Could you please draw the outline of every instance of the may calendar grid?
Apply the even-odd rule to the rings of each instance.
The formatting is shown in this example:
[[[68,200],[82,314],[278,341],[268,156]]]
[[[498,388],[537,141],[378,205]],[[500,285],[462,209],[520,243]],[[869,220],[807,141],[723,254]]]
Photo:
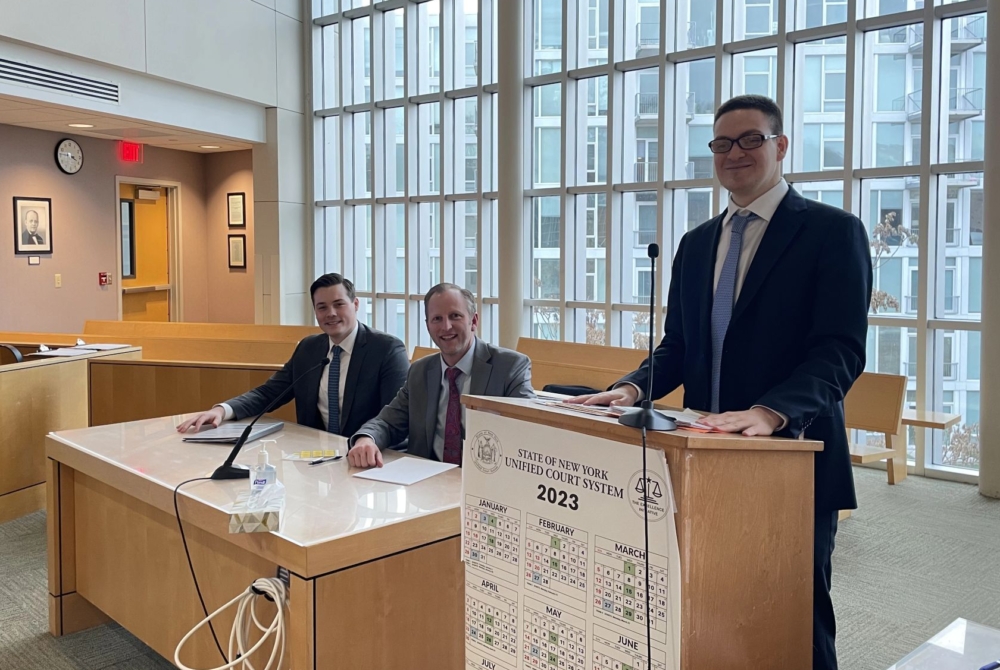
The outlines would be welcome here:
[[[557,598],[555,604],[569,606],[585,612],[587,600],[587,579],[589,564],[588,534],[584,531],[528,513],[526,522],[524,572],[525,584]]]
[[[646,568],[643,550],[602,537],[595,536],[593,602],[594,616],[603,618],[623,627],[628,631],[645,637],[646,627]],[[668,558],[651,552],[649,583],[650,593],[648,597],[651,633],[656,640],[665,644],[667,633],[667,572]]]
[[[517,667],[518,639],[518,592],[494,580],[490,577],[481,576],[467,570],[465,606],[466,640],[477,645],[480,650],[492,655],[510,665]]]
[[[518,581],[521,547],[521,511],[512,507],[474,496],[466,496],[463,545],[464,560],[487,572],[516,585]]]
[[[521,653],[524,670],[586,670],[586,623],[583,618],[561,609],[526,596],[524,601],[523,632],[521,639]]]
[[[626,636],[609,630],[595,624],[593,634],[590,670],[646,670],[648,666],[652,670],[665,670],[665,653],[656,646],[652,647],[653,657],[652,662],[647,664],[647,646],[645,636]]]

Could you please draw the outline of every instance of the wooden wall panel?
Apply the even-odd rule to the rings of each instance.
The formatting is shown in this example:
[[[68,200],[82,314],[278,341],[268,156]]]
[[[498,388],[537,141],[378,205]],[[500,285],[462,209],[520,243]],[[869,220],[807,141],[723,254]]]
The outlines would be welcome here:
[[[324,633],[316,637],[316,668],[405,668],[409,670],[458,669],[464,667],[464,567],[460,559],[461,550],[460,539],[456,537],[333,573],[316,579],[316,630]]]
[[[95,361],[90,370],[90,425],[95,426],[202,411],[250,390],[266,381],[280,366],[168,362],[162,361],[141,361],[126,363]],[[295,421],[294,400],[273,413],[277,417],[289,421]]]

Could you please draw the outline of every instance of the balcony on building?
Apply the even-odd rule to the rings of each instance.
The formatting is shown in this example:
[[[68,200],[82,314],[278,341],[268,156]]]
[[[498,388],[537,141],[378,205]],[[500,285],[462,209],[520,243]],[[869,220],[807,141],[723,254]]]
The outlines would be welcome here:
[[[653,243],[657,243],[657,232],[654,228],[653,230],[634,230],[634,248],[644,248]]]
[[[636,25],[636,58],[638,58],[655,55],[659,52],[660,43],[659,22],[641,22]]]
[[[657,181],[658,177],[658,163],[654,161],[637,160],[634,166],[634,182],[640,182]]]
[[[954,123],[974,118],[983,114],[985,106],[985,91],[981,88],[961,88],[950,90],[948,100],[948,115],[949,123]],[[917,90],[906,95],[905,109],[910,123],[918,123],[921,115],[922,97],[922,90]]]
[[[701,157],[699,158],[694,158],[685,164],[685,175],[687,179],[711,179],[713,172],[713,159],[710,157]]]
[[[646,93],[640,92],[636,94],[635,102],[636,118],[638,120],[658,119],[659,114],[659,94],[656,92]]]
[[[921,54],[923,51],[923,24],[918,24],[916,25],[907,26],[907,39],[908,51],[912,54]]]
[[[950,47],[951,55],[962,53],[983,44],[986,38],[986,17],[982,15],[976,16],[963,16],[952,20]]]

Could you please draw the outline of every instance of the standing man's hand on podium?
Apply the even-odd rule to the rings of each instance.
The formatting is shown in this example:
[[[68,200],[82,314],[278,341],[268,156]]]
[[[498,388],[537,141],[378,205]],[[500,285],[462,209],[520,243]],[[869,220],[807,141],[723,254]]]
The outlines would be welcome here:
[[[757,406],[745,411],[738,411],[704,416],[700,422],[730,433],[740,432],[745,436],[769,436],[780,429],[786,421],[783,417],[768,408]]]
[[[350,448],[348,454],[348,461],[352,466],[365,468],[372,467],[383,467],[383,461],[381,452],[374,440],[366,435],[361,435]]]
[[[177,427],[177,431],[181,433],[187,432],[193,426],[196,431],[200,430],[204,424],[209,423],[214,427],[218,427],[225,417],[225,409],[220,406],[216,406],[209,410],[203,412],[192,418],[185,421]]]
[[[638,400],[638,391],[635,386],[629,383],[625,383],[620,386],[609,391],[595,394],[578,396],[566,399],[565,402],[573,404],[598,405],[622,407],[632,407]]]

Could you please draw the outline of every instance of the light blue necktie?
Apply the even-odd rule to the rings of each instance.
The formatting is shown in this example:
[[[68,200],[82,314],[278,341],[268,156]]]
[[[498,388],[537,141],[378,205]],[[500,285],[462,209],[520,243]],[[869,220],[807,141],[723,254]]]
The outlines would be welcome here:
[[[340,355],[342,350],[339,345],[335,345],[332,349],[331,361],[329,366],[328,391],[328,432],[339,434],[340,428],[339,413],[340,411],[339,400]]]
[[[730,244],[722,268],[714,296],[711,318],[712,364],[711,397],[711,413],[719,413],[719,402],[722,356],[725,337],[731,319],[735,298],[738,267],[743,241],[743,234],[748,223],[758,217],[750,211],[745,215],[736,214],[730,220],[732,227]]]

